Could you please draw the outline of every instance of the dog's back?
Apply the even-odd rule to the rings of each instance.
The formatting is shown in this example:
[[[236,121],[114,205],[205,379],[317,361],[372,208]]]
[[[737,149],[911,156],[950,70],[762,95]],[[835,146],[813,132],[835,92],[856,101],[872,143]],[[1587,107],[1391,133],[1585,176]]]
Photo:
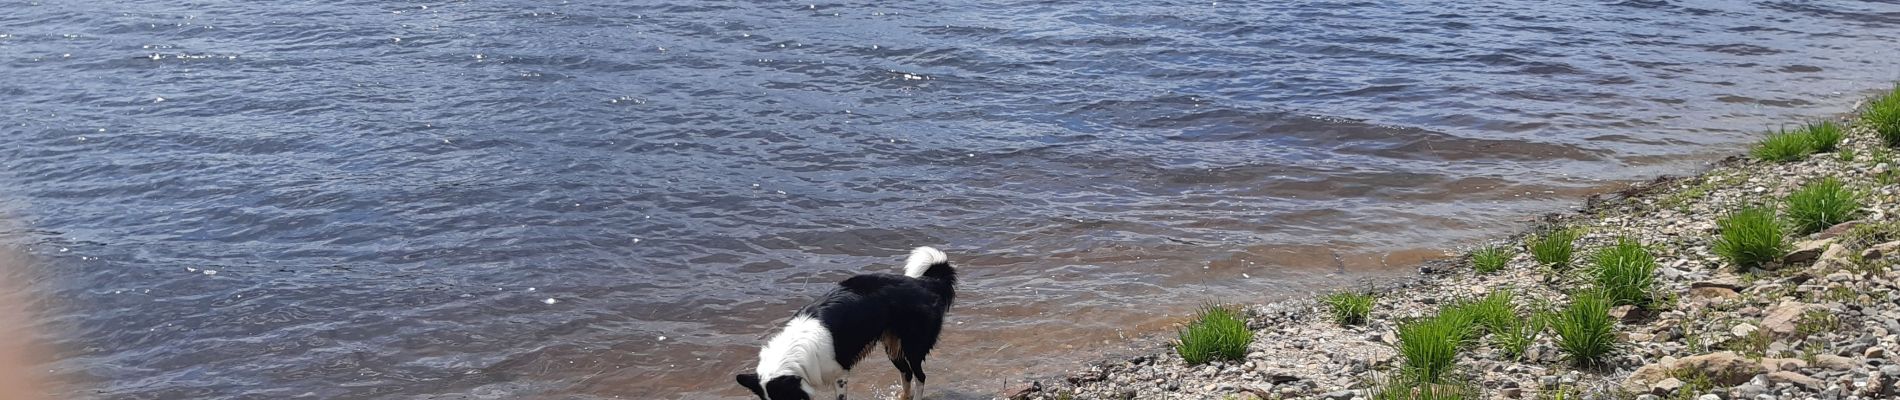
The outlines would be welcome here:
[[[922,247],[914,249],[904,268],[904,275],[884,273],[861,274],[848,279],[816,301],[800,309],[786,328],[762,349],[756,376],[739,375],[739,382],[765,398],[772,380],[795,376],[800,384],[779,383],[782,388],[801,387],[808,391],[820,385],[834,385],[839,391],[843,390],[845,374],[877,344],[882,343],[890,360],[904,377],[902,399],[909,399],[911,379],[924,384],[923,361],[938,339],[944,317],[955,298],[956,271],[950,266],[945,255],[934,248]],[[789,398],[773,393],[771,399]]]

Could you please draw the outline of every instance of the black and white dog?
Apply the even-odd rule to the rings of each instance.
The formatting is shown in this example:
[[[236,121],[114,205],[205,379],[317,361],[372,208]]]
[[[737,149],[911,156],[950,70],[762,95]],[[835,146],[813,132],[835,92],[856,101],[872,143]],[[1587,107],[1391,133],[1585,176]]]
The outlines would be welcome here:
[[[949,264],[944,253],[931,247],[919,247],[912,251],[904,267],[904,275],[881,273],[860,274],[846,280],[821,298],[799,310],[780,333],[771,338],[761,350],[756,372],[737,375],[737,382],[765,400],[810,400],[817,397],[819,387],[829,388],[839,400],[845,399],[846,375],[856,363],[870,353],[873,347],[881,342],[889,359],[903,377],[900,400],[911,400],[912,380],[924,385],[926,376],[922,368],[926,356],[936,343],[943,320],[955,297],[956,272]]]

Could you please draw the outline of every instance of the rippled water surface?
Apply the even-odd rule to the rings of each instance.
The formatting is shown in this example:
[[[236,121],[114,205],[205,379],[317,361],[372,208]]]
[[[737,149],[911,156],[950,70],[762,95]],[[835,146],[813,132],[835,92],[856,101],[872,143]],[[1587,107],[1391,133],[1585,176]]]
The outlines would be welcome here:
[[[1520,225],[1522,216],[1574,206],[1582,195],[1657,174],[1686,172],[1770,127],[1848,110],[1857,98],[1899,77],[1900,5],[1873,2],[1205,1],[866,2],[298,1],[0,0],[0,209],[13,220],[1,234],[45,261],[63,359],[47,368],[85,384],[62,398],[738,398],[729,375],[749,368],[764,333],[833,282],[857,272],[891,271],[909,246],[937,245],[951,252],[966,280],[944,343],[931,360],[931,395],[957,399],[988,394],[1017,379],[1069,369],[1115,342],[1164,330],[1168,316],[1210,299],[1260,301],[1407,271],[1407,263]],[[895,382],[884,362],[870,361],[856,380],[860,396]]]

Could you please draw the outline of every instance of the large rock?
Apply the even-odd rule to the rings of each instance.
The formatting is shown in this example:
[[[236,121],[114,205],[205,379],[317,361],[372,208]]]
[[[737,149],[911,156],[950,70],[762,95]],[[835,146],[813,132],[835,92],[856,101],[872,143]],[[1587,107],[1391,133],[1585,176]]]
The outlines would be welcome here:
[[[1733,386],[1746,382],[1753,377],[1770,371],[1760,362],[1752,361],[1733,352],[1725,351],[1687,357],[1675,360],[1665,359],[1657,363],[1641,366],[1622,382],[1622,386],[1625,391],[1632,393],[1652,393],[1668,380],[1674,379],[1672,373],[1678,370],[1685,370],[1689,373],[1707,376],[1711,382],[1724,386]]]
[[[1813,265],[1816,268],[1841,268],[1846,267],[1852,264],[1850,257],[1852,253],[1848,246],[1842,245],[1836,245],[1828,248]]]
[[[1812,261],[1816,259],[1834,243],[1834,239],[1823,239],[1821,240],[1812,240],[1799,242],[1795,245],[1795,249],[1786,255],[1783,259],[1786,263],[1798,263]]]
[[[1793,371],[1803,369],[1808,367],[1808,363],[1800,359],[1794,358],[1765,358],[1760,361],[1766,370],[1771,372],[1780,371]]]
[[[1649,394],[1660,396],[1668,396],[1679,390],[1684,386],[1684,382],[1677,378],[1671,377],[1662,380],[1654,384],[1649,387]]]
[[[1761,329],[1766,329],[1770,334],[1785,337],[1794,335],[1797,331],[1797,323],[1807,311],[1818,306],[1793,301],[1783,301],[1767,310],[1761,325]]]
[[[1811,390],[1816,390],[1824,388],[1824,384],[1822,380],[1791,371],[1778,371],[1767,374],[1767,377],[1770,382],[1781,383],[1790,383]]]
[[[1834,238],[1843,234],[1862,224],[1862,221],[1848,221],[1830,227],[1823,231],[1816,234],[1816,237],[1820,239],[1827,239]]]
[[[1851,371],[1865,364],[1852,358],[1829,354],[1816,355],[1814,366],[1830,370],[1841,371]]]
[[[1871,246],[1862,253],[1863,258],[1870,260],[1879,259],[1891,255],[1900,250],[1900,241],[1894,241]]]
[[[1674,364],[1672,369],[1686,370],[1706,376],[1713,382],[1725,386],[1732,386],[1744,383],[1756,375],[1766,373],[1766,368],[1759,363],[1747,359],[1731,351],[1723,351],[1714,353],[1686,357],[1679,360]]]
[[[1673,368],[1674,360],[1665,360],[1662,362],[1641,366],[1623,381],[1623,388],[1626,392],[1639,393],[1650,391],[1657,383],[1670,378],[1670,373]]]

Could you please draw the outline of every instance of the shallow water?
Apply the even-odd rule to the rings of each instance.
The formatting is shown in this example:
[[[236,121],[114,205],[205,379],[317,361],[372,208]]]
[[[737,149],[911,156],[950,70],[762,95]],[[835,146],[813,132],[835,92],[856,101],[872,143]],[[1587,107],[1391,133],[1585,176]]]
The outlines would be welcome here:
[[[1575,206],[1581,196],[1661,173],[1684,173],[1770,128],[1848,110],[1857,98],[1894,80],[1900,5],[1856,2],[1178,2],[690,2],[686,5],[501,1],[395,2],[82,1],[0,2],[0,93],[7,101],[0,131],[0,209],[14,220],[0,235],[46,260],[64,359],[47,368],[87,384],[62,398],[738,398],[730,374],[748,369],[764,333],[833,282],[856,272],[893,271],[906,248],[930,244],[947,249],[966,277],[944,344],[930,360],[933,397],[974,398],[1026,377],[1068,370],[1126,338],[1165,331],[1169,316],[1209,300],[1259,301],[1409,272],[1408,263],[1519,226],[1524,216]],[[889,391],[890,368],[868,360],[857,392]]]

